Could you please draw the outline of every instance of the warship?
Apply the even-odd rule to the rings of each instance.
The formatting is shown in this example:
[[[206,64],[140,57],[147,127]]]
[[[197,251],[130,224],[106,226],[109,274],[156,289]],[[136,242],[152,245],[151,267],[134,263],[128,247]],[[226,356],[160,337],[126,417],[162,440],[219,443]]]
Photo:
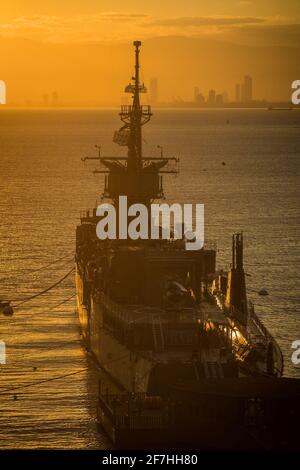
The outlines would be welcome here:
[[[216,246],[207,244],[198,250],[186,250],[184,240],[166,239],[123,239],[101,240],[97,237],[96,228],[100,218],[96,207],[82,214],[76,233],[76,287],[77,307],[83,340],[86,347],[101,371],[97,409],[98,420],[116,447],[217,448],[286,448],[294,442],[289,420],[299,414],[299,381],[283,377],[283,357],[278,344],[259,318],[247,296],[243,258],[243,233],[234,234],[232,238],[232,263],[228,272],[216,268]],[[118,215],[120,196],[127,196],[129,204],[141,203],[149,207],[152,201],[164,199],[162,175],[177,173],[177,157],[144,157],[142,149],[142,128],[152,117],[151,106],[141,104],[140,94],[148,92],[140,79],[140,41],[134,41],[135,71],[131,81],[124,90],[132,96],[132,104],[121,106],[120,117],[123,125],[113,136],[114,143],[128,148],[127,156],[113,157],[96,156],[99,166],[94,172],[105,175],[103,196],[113,204]]]

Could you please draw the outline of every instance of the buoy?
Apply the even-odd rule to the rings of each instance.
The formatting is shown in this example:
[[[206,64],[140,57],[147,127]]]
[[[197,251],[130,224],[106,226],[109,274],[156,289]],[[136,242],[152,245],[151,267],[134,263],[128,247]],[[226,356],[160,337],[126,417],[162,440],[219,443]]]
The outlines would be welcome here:
[[[224,166],[227,164],[223,161],[222,164]]]
[[[262,296],[266,296],[269,295],[268,291],[266,289],[262,289],[257,293]]]
[[[9,305],[8,305],[4,307],[2,311],[3,315],[8,316],[12,316],[14,312],[13,309],[13,307]]]

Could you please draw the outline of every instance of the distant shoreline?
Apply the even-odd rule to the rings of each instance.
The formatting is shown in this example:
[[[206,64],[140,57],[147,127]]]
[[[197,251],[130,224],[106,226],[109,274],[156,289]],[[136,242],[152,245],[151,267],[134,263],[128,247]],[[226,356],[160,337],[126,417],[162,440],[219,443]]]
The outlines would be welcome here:
[[[300,106],[290,105],[287,103],[273,104],[269,103],[262,105],[257,104],[249,105],[251,104],[239,106],[229,104],[222,106],[200,106],[189,105],[188,103],[176,104],[165,103],[167,104],[151,105],[152,109],[170,109],[193,110],[197,111],[208,110],[259,110],[257,109],[272,111],[285,111],[300,110]],[[113,110],[120,109],[118,105],[105,106],[71,105],[52,106],[46,107],[42,106],[10,105],[0,105],[0,112],[6,110],[18,110],[47,111],[70,110]]]

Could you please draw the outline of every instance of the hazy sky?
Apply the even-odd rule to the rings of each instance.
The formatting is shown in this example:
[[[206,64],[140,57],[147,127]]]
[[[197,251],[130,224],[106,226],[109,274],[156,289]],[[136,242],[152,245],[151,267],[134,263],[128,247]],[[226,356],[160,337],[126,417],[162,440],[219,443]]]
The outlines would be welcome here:
[[[300,0],[204,0],[156,0],[146,1],[128,0],[44,0],[11,0],[7,2],[2,2],[0,18],[0,34],[5,37],[22,37],[53,41],[87,41],[91,40],[104,41],[111,41],[131,39],[133,34],[137,34],[144,38],[160,35],[181,34],[193,36],[203,34],[225,38],[231,35],[237,40],[247,32],[247,40],[251,42],[251,31],[255,42],[255,29],[271,29],[274,36],[277,31],[283,42],[282,26],[300,23]]]
[[[256,97],[285,99],[288,95],[287,81],[300,78],[295,75],[299,69],[299,52],[294,49],[300,47],[300,0],[184,0],[126,0],[11,0],[0,3],[0,44],[1,64],[0,79],[6,79],[9,101],[13,104],[31,100],[34,104],[43,101],[42,95],[56,90],[64,104],[107,104],[116,102],[120,94],[118,88],[127,75],[131,50],[130,43],[137,38],[146,40],[144,52],[144,65],[145,79],[154,76],[164,80],[164,85],[160,87],[160,99],[170,99],[174,96],[191,97],[193,85],[199,85],[206,95],[210,86],[218,87],[221,92],[226,88],[232,95],[235,82],[242,79],[244,73],[252,74],[256,85]],[[85,84],[91,82],[87,89],[80,85],[81,73]],[[181,71],[180,60],[184,61],[185,76]],[[170,53],[173,57],[173,62],[165,59]],[[177,81],[174,68],[180,71]],[[274,71],[277,75],[277,83],[269,83],[275,80]],[[223,68],[230,63],[230,71]],[[172,81],[167,88],[165,80]],[[178,52],[177,63],[175,59],[176,48]],[[168,75],[167,64],[171,67]],[[97,90],[96,81],[97,77],[99,85]]]
[[[108,11],[113,11],[125,13],[145,13],[151,15],[163,16],[168,17],[180,15],[180,16],[193,15],[242,15],[285,16],[289,16],[293,18],[299,13],[299,0],[213,0],[208,1],[194,0],[150,0],[152,1],[130,0],[127,1],[121,0],[47,0],[43,1],[37,0],[12,0],[1,6],[2,16],[5,19],[20,15],[62,15],[66,16],[86,14],[95,14]]]

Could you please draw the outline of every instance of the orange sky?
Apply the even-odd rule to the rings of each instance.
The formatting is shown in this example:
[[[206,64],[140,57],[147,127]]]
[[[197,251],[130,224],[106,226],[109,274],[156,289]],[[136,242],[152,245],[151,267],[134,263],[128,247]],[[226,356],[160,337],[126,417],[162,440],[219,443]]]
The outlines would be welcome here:
[[[300,43],[300,0],[265,0],[212,0],[208,1],[194,0],[185,1],[167,0],[138,1],[104,0],[11,0],[1,5],[0,28],[1,79],[6,81],[8,104],[18,105],[30,102],[35,105],[41,105],[45,100],[44,95],[57,91],[61,105],[103,105],[116,104],[120,98],[120,93],[131,72],[132,53],[131,40],[138,38],[144,41],[142,61],[145,81],[154,76],[158,77],[160,100],[170,100],[179,96],[185,99],[192,99],[194,85],[198,86],[205,95],[212,86],[222,93],[226,89],[232,98],[235,83],[242,80],[244,74],[252,74],[254,81],[254,93],[257,98],[288,99],[290,83],[300,75],[299,51]]]

